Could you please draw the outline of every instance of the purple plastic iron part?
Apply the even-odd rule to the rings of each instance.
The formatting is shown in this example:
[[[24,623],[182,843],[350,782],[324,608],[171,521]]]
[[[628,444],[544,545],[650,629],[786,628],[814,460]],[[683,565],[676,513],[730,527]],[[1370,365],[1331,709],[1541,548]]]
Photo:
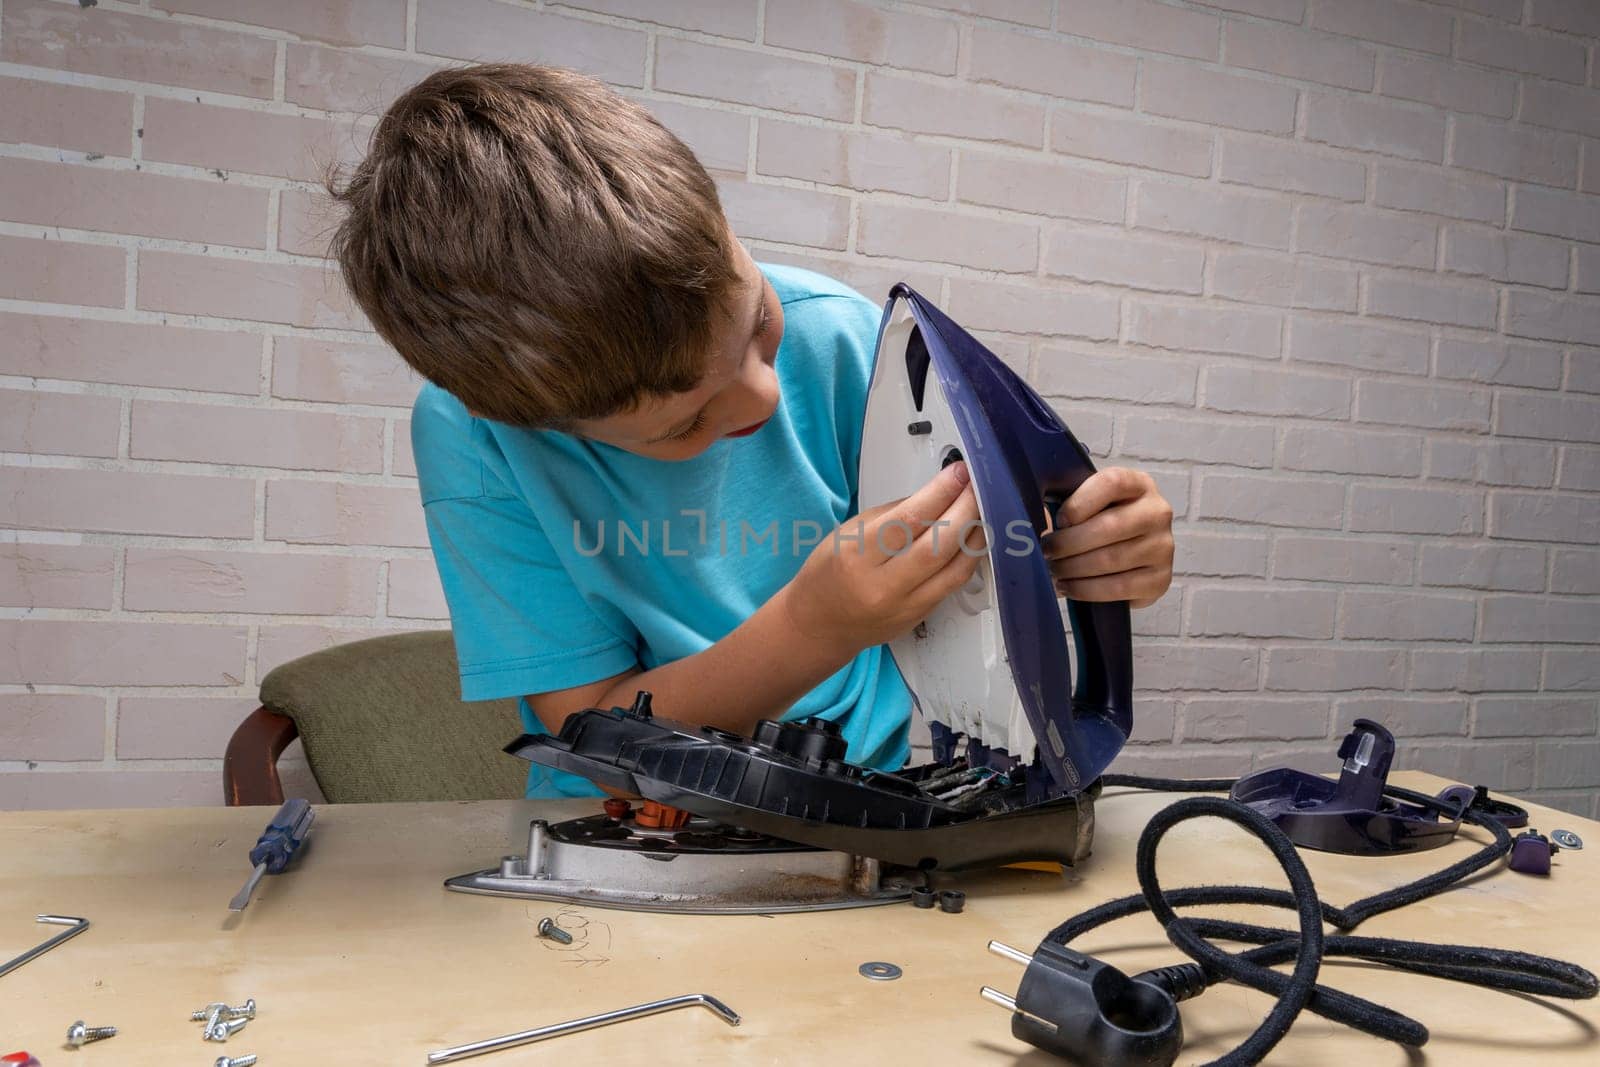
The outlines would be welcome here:
[[[1507,829],[1519,829],[1527,826],[1529,819],[1527,810],[1517,805],[1492,797],[1487,786],[1453,785],[1440,792],[1437,797],[1442,801],[1472,810],[1494,820]]]
[[[1230,797],[1267,815],[1297,846],[1322,851],[1358,855],[1405,853],[1430,849],[1449,843],[1460,826],[1459,818],[1442,822],[1436,813],[1419,805],[1399,802],[1383,794],[1395,750],[1394,736],[1380,724],[1358,718],[1337,752],[1344,763],[1338,782],[1290,768],[1270,768],[1237,780]]]
[[[1552,855],[1560,849],[1542,834],[1530,829],[1516,836],[1508,860],[1508,867],[1520,873],[1547,877],[1551,872]]]

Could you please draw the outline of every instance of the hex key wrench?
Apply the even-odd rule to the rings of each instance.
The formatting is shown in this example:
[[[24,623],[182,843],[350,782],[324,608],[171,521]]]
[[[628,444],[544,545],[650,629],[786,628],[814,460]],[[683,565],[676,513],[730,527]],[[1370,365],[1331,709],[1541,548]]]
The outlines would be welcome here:
[[[688,1006],[702,1005],[732,1026],[738,1026],[741,1020],[738,1014],[715,997],[699,993],[678,996],[508,1035],[453,1047],[428,1053],[427,1064],[439,1064],[647,1016]]]
[[[20,967],[86,930],[91,925],[87,918],[42,914],[36,916],[36,922],[70,927],[35,947],[0,965],[0,977]]]

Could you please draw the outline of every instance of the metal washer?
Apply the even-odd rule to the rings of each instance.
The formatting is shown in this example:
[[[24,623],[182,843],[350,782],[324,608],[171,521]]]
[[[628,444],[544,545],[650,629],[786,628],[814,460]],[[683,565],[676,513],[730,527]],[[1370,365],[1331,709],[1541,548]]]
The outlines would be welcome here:
[[[1580,837],[1573,832],[1568,830],[1559,829],[1552,832],[1551,839],[1563,849],[1574,851],[1583,849],[1583,843]]]
[[[889,962],[874,961],[864,963],[858,968],[858,972],[864,977],[873,980],[884,981],[898,979],[904,971],[898,966]]]

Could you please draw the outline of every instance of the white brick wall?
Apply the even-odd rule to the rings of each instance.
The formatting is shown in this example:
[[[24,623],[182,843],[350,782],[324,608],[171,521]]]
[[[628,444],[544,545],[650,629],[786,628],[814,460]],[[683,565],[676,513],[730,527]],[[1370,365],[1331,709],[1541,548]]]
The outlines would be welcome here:
[[[1165,602],[1139,615],[1139,727],[1124,768],[1227,775],[1285,759],[1320,766],[1353,717],[1381,717],[1404,739],[1402,761],[1594,813],[1600,793],[1600,84],[1596,0],[568,0],[141,0],[0,0],[0,806],[217,803],[221,748],[271,666],[341,639],[441,625],[445,615],[415,498],[406,409],[416,383],[365,327],[320,256],[331,219],[315,194],[322,165],[354,156],[376,112],[425,71],[464,59],[519,59],[579,66],[649,104],[715,170],[732,221],[760,257],[835,273],[878,300],[901,277],[936,298],[1039,384],[1101,456],[1150,468],[1178,511],[1178,578]]]

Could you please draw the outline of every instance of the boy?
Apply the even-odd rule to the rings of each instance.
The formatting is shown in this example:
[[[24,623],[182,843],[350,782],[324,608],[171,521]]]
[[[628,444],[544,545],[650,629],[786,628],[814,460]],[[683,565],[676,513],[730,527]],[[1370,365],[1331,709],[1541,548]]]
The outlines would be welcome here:
[[[451,614],[466,701],[518,696],[529,732],[555,731],[577,710],[630,704],[636,690],[650,689],[659,715],[749,735],[760,718],[819,716],[840,722],[852,761],[889,770],[905,763],[911,699],[883,644],[910,629],[978,566],[982,535],[946,536],[978,517],[964,464],[952,465],[906,501],[855,515],[859,436],[881,309],[842,285],[802,269],[756,265],[726,226],[712,181],[688,149],[641,108],[574,72],[518,65],[492,65],[437,72],[397,99],[375,130],[369,153],[337,196],[348,210],[333,243],[348,285],[379,333],[428,381],[417,400],[411,429],[428,530]],[[1109,469],[1089,480],[1068,502],[1046,550],[1062,591],[1083,599],[1153,603],[1171,582],[1171,510],[1145,474]],[[599,795],[585,780],[534,767],[528,796]],[[851,537],[803,546],[772,531],[833,530],[848,521]]]

